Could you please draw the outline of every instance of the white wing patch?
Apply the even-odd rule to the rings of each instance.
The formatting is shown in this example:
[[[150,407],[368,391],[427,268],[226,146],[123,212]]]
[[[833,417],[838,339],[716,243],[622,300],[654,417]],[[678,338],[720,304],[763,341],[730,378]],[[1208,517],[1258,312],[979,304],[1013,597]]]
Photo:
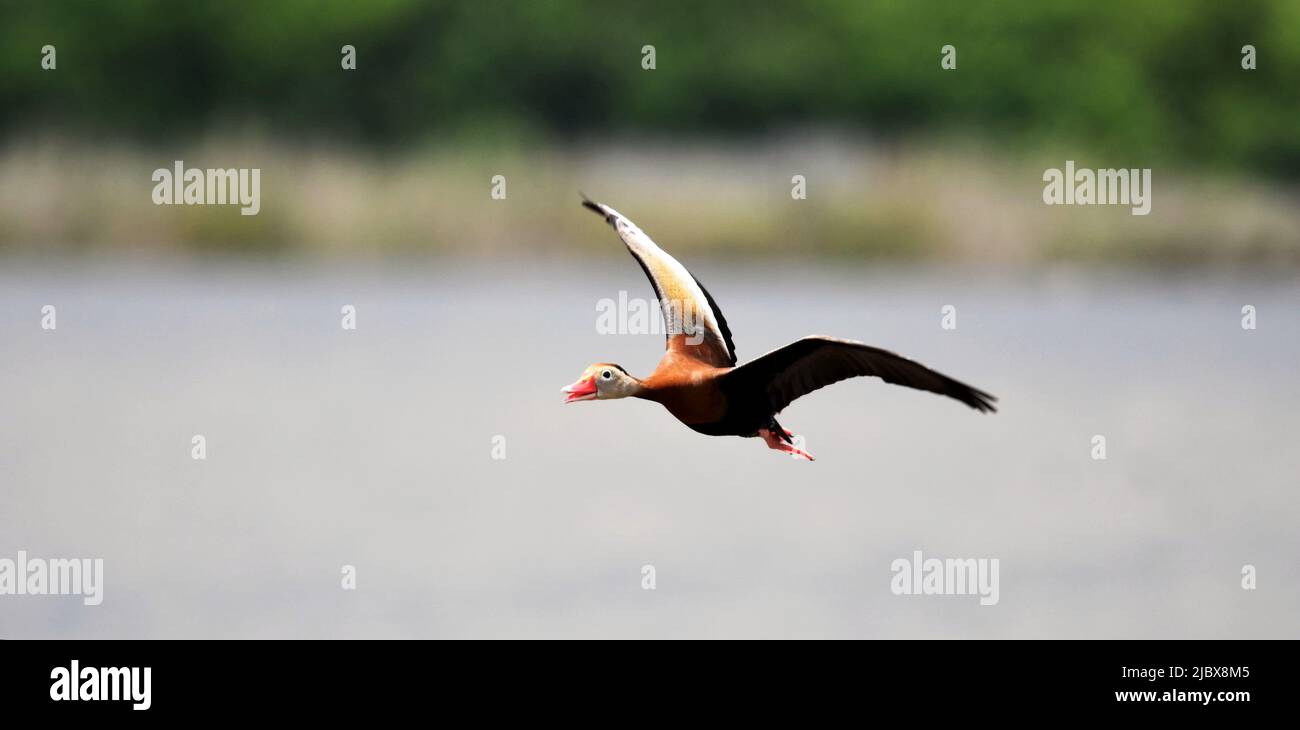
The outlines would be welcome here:
[[[627,247],[642,264],[655,286],[669,335],[684,334],[688,339],[697,334],[695,325],[702,327],[704,339],[734,362],[734,354],[728,347],[716,314],[708,302],[708,298],[688,270],[678,261],[659,247],[655,242],[630,220],[609,206],[597,203],[597,207],[603,212]]]

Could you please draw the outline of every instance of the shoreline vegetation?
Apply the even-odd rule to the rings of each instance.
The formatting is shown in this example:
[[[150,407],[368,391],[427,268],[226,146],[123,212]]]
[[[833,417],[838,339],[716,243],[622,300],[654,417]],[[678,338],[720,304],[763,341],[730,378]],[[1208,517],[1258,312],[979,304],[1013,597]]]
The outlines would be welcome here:
[[[578,209],[581,192],[618,208],[680,254],[767,258],[800,257],[1025,264],[1050,262],[1300,266],[1300,190],[1281,182],[1154,168],[1150,215],[1134,216],[1126,206],[1045,205],[1043,174],[1070,161],[1105,168],[1109,161],[1083,153],[1063,154],[1064,145],[1017,156],[974,143],[931,139],[889,144],[831,134],[794,134],[735,142],[706,137],[501,146],[464,143],[429,144],[400,155],[381,155],[364,149],[246,136],[155,149],[52,138],[11,140],[0,152],[0,254],[105,252],[220,253],[357,257],[438,254],[497,255],[582,252],[604,243]],[[261,169],[261,209],[254,216],[229,205],[154,205],[152,173],[180,161],[196,167]],[[793,199],[794,175],[803,175],[807,199]],[[494,176],[503,176],[505,199],[494,199]]]

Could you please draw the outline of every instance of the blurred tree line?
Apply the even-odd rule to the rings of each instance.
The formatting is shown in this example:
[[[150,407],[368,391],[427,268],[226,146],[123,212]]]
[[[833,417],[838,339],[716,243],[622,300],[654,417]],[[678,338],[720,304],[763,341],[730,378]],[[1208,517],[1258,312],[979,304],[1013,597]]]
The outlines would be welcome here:
[[[1095,165],[1146,166],[1156,161],[1300,180],[1300,3],[1295,0],[1071,0],[977,1],[870,0],[645,2],[356,0],[276,0],[265,2],[92,2],[3,0],[0,12],[0,133],[8,137],[37,130],[153,143],[252,125],[281,137],[330,139],[390,150],[446,135],[479,135],[488,141],[540,135],[560,140],[617,133],[747,135],[801,125],[859,129],[886,137],[924,133],[990,136],[1017,150],[1064,139],[1100,156]],[[357,70],[342,71],[340,48],[347,43],[357,48]],[[41,47],[56,46],[57,70],[41,70]],[[942,45],[956,47],[956,70],[940,70]],[[1242,46],[1257,48],[1257,70],[1242,69]],[[655,46],[655,70],[642,68],[644,45]]]

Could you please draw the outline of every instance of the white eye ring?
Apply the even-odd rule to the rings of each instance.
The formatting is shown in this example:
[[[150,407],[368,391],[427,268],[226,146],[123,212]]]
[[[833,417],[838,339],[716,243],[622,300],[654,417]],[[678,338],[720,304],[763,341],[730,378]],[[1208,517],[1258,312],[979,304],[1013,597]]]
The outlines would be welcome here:
[[[607,369],[602,372],[602,378],[605,380],[609,380],[613,377],[611,371]]]

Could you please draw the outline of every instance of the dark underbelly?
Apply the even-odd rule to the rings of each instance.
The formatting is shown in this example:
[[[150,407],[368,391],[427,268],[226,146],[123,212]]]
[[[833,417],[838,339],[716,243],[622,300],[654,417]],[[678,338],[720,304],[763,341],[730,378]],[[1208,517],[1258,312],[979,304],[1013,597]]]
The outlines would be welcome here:
[[[693,430],[699,433],[712,436],[732,436],[751,437],[757,435],[758,429],[765,427],[770,417],[750,418],[745,419],[730,417],[716,422],[699,424],[684,424]]]
[[[753,398],[738,398],[725,391],[698,390],[691,388],[683,388],[666,393],[661,402],[677,419],[696,432],[713,436],[755,436],[759,429],[767,427],[773,416],[765,403]]]

